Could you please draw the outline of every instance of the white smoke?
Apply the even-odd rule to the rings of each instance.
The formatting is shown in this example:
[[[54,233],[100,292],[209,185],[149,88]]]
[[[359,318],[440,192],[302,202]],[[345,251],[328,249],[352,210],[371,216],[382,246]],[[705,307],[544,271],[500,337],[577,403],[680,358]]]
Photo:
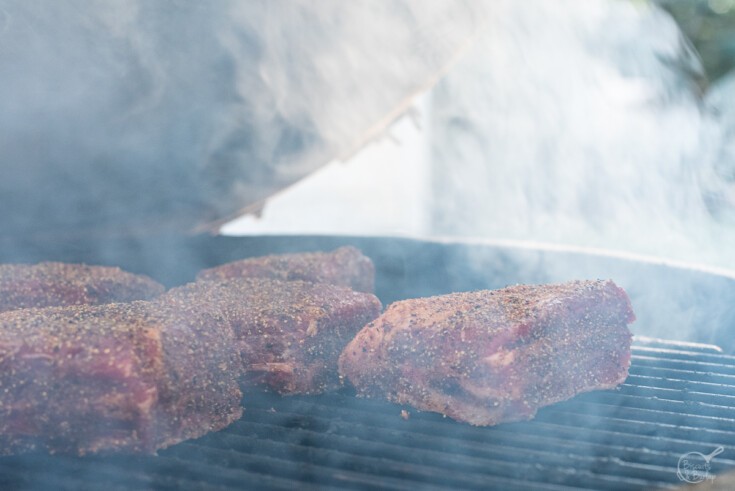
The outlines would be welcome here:
[[[64,231],[90,228],[124,229],[147,223],[184,231],[208,219],[220,218],[264,197],[336,157],[356,149],[422,89],[434,82],[471,36],[479,21],[482,2],[435,0],[340,1],[336,0],[230,0],[219,2],[64,0],[0,0],[0,145],[5,163],[0,181],[0,229],[20,234],[33,223]]]
[[[149,219],[156,227],[179,218],[179,231],[208,218],[219,218],[359,146],[438,75],[467,40],[476,42],[432,94],[430,162],[433,183],[419,207],[430,210],[424,229],[428,234],[510,238],[619,249],[734,268],[735,260],[726,248],[733,242],[733,127],[732,88],[725,82],[702,95],[701,68],[671,17],[651,4],[622,0],[493,2],[300,0],[197,3],[170,1],[40,1],[0,0],[0,144],[4,160],[0,185],[0,229],[18,233],[34,220],[65,230],[102,225],[113,229]]]
[[[701,68],[673,20],[656,7],[631,2],[594,0],[587,2],[497,2],[497,11],[470,54],[437,86],[434,102],[434,210],[436,233],[522,239],[619,249],[735,267],[735,257],[725,250],[735,237],[733,229],[713,218],[706,196],[723,195],[715,169],[725,156],[722,138],[723,122],[701,98]]]
[[[735,267],[735,258],[727,246],[735,239],[735,151],[728,135],[735,133],[734,87],[725,81],[709,88],[697,56],[670,15],[653,4],[626,0],[491,2],[483,4],[479,33],[472,47],[429,94],[429,113],[424,114],[428,159],[423,163],[424,174],[428,168],[429,188],[418,192],[406,191],[423,201],[412,207],[427,210],[420,225],[406,226],[406,234],[533,240],[558,244],[615,249],[722,267]],[[406,206],[394,198],[389,204],[373,187],[345,198],[340,189],[352,189],[364,182],[359,176],[371,171],[367,162],[372,148],[353,160],[334,182],[321,178],[310,200],[308,183],[271,201],[257,227],[248,227],[260,234],[270,229],[287,233],[292,223],[303,234],[309,230],[354,233],[355,228],[364,227],[363,234],[384,233],[386,227],[375,225],[382,213],[384,223],[391,225],[396,206]],[[392,159],[396,169],[376,177],[386,190],[422,186],[426,178],[399,182],[406,159],[398,149]],[[230,233],[247,233],[248,226],[227,228]],[[349,166],[355,164],[354,182],[349,181]],[[310,207],[311,202],[320,201],[322,208]],[[346,212],[354,216],[346,226]]]

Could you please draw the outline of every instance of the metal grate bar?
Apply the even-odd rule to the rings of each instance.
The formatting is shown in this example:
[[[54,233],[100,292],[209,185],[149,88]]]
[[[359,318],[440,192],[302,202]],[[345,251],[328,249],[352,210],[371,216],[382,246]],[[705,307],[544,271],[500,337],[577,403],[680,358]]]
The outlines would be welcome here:
[[[572,404],[566,404],[556,407],[549,412],[555,414],[560,413],[577,414],[599,420],[609,419],[615,421],[630,422],[629,432],[637,431],[637,426],[650,425],[659,429],[675,427],[684,430],[688,428],[704,431],[712,431],[729,436],[735,436],[735,421],[730,418],[721,418],[688,413],[690,414],[618,406],[614,405],[592,404],[581,402],[576,402]]]
[[[419,452],[412,455],[406,455],[406,448],[400,448],[394,445],[363,440],[331,434],[326,435],[308,430],[299,430],[295,432],[277,425],[266,425],[256,424],[254,429],[251,425],[244,434],[232,434],[222,435],[222,439],[211,444],[224,445],[245,454],[262,454],[265,450],[271,458],[287,460],[291,459],[307,462],[320,462],[321,467],[318,471],[326,476],[335,472],[342,474],[345,470],[365,474],[375,475],[380,478],[399,476],[414,483],[426,483],[472,487],[487,485],[487,478],[475,475],[482,470],[480,465],[486,465],[485,472],[498,477],[504,477],[502,473],[495,472],[507,467],[507,462],[493,462],[489,460],[469,459],[456,459],[442,463],[443,467],[453,468],[462,473],[458,476],[449,475],[445,469],[437,468],[430,452]],[[320,480],[325,476],[317,475],[315,479]],[[268,445],[264,446],[263,441],[267,441]]]
[[[706,353],[691,351],[683,351],[666,348],[658,348],[638,346],[632,346],[632,352],[641,356],[646,356],[666,360],[687,360],[716,363],[728,365],[735,365],[735,356],[730,355]]]
[[[219,466],[225,476],[228,469],[247,469],[253,473],[268,476],[276,475],[285,477],[293,481],[291,489],[300,488],[299,482],[311,484],[321,489],[325,486],[331,486],[343,489],[347,487],[372,488],[378,487],[366,472],[360,470],[355,471],[345,466],[331,467],[325,464],[331,459],[339,459],[339,452],[334,452],[329,456],[325,450],[304,447],[299,451],[290,452],[285,450],[294,450],[298,445],[291,449],[285,449],[272,442],[261,440],[253,441],[250,446],[243,444],[243,438],[230,434],[226,434],[215,442],[198,442],[194,444],[183,444],[171,449],[172,453],[180,456],[187,461],[206,461],[215,466]],[[407,476],[396,478],[385,475],[380,486],[384,489],[413,489],[416,481]],[[247,481],[239,481],[232,484],[238,486]]]
[[[663,368],[653,365],[643,366],[635,364],[630,367],[630,374],[634,375],[655,376],[661,378],[679,380],[720,384],[735,387],[735,376],[707,371],[697,371],[682,369]]]
[[[695,393],[718,396],[718,395],[731,397],[735,396],[735,386],[711,382],[698,381],[675,378],[667,378],[648,375],[635,375],[631,374],[626,381],[621,387],[621,391],[626,389],[627,386],[640,388],[642,390],[649,388],[671,389],[680,393],[683,399],[690,393],[695,394]]]
[[[625,393],[610,393],[606,392],[583,394],[574,401],[579,402],[599,404],[605,408],[609,406],[618,406],[622,404],[631,409],[639,409],[661,413],[659,421],[667,421],[675,415],[684,415],[688,417],[695,413],[699,417],[710,417],[719,420],[728,420],[732,422],[735,429],[735,407],[726,405],[735,403],[724,398],[720,399],[713,396],[709,397],[716,399],[716,403],[702,401],[694,394],[690,394],[695,397],[683,399],[680,393],[671,390],[653,389],[646,389],[643,396],[641,392],[631,394],[632,390],[628,389]]]
[[[661,431],[665,431],[675,426],[671,424],[662,424],[656,420],[659,415],[655,412],[648,412],[652,414],[653,422],[646,425],[654,428],[652,430],[641,428],[647,424],[640,421],[624,420],[619,421],[620,427],[634,438],[642,431],[648,434],[660,433]],[[385,422],[382,416],[375,417],[376,410],[372,407],[366,407],[366,414],[358,416],[355,419],[365,423],[370,423],[378,425]],[[469,427],[464,424],[461,428],[453,428],[458,438],[472,438],[472,435],[482,435],[480,438],[484,440],[489,437],[483,435],[480,429]],[[431,420],[433,415],[421,415],[429,417],[425,424],[425,428],[415,425],[410,426],[412,431],[423,431],[436,437],[436,429]],[[605,418],[600,417],[594,418],[587,416],[590,421],[587,426],[589,426],[589,431],[595,431],[595,428],[604,428]],[[559,411],[555,408],[564,407],[562,402],[562,405],[558,405],[553,408],[548,408],[541,411],[535,421],[528,423],[520,423],[524,426],[531,425],[537,422],[544,413],[550,411]],[[334,417],[345,418],[345,415],[340,412],[342,409],[339,404],[335,404],[336,407],[331,410],[336,413],[329,415]],[[723,432],[711,432],[720,437],[732,438],[735,435],[731,432]],[[304,414],[308,412],[310,408],[300,407],[290,409]],[[695,442],[700,441],[700,437],[694,434],[687,440]],[[578,428],[585,420],[581,419],[572,424],[573,428]],[[392,409],[390,416],[395,419],[398,411],[397,409]],[[510,425],[502,425],[501,427],[493,428],[492,431],[497,431],[501,428],[507,427]],[[464,427],[471,435],[466,435],[461,431]],[[637,445],[645,445],[645,441],[634,443]],[[589,412],[589,409],[582,411],[583,414]],[[609,418],[612,424],[616,420]],[[615,437],[620,439],[620,434]],[[310,411],[315,412],[314,407]],[[373,421],[369,420],[373,417]]]
[[[713,372],[719,375],[726,375],[735,376],[735,365],[723,363],[715,363],[696,360],[686,360],[666,358],[660,358],[651,356],[635,355],[635,353],[632,357],[638,367],[654,367],[658,369],[671,369],[696,372],[705,372],[703,373]]]
[[[609,488],[611,484],[620,485],[620,474],[591,473],[587,470],[590,458],[567,457],[549,452],[533,452],[510,448],[483,448],[477,444],[478,451],[466,454],[453,447],[456,443],[446,446],[443,441],[428,441],[418,442],[412,439],[410,433],[398,435],[372,428],[372,439],[362,438],[357,442],[354,437],[335,433],[325,434],[299,429],[297,439],[311,445],[327,447],[336,446],[360,461],[373,455],[378,454],[398,463],[397,470],[401,473],[413,464],[429,465],[435,475],[433,482],[443,482],[464,487],[486,487],[489,478],[504,477],[550,483],[565,483],[569,481],[568,466],[576,461],[582,470],[576,476],[585,482],[598,488]],[[282,441],[289,451],[294,451],[289,446],[294,434],[290,431],[278,431],[279,425],[252,424],[251,430],[256,438],[252,451],[258,451],[257,443],[264,439]],[[628,473],[627,484],[642,484]],[[543,467],[535,463],[540,455],[544,460]],[[460,473],[462,478],[458,480],[452,473]],[[386,445],[385,440],[394,442]]]
[[[444,437],[469,442],[480,442],[484,444],[489,440],[496,438],[498,432],[505,428],[528,428],[531,433],[536,431],[535,425],[547,413],[558,412],[559,405],[541,410],[532,422],[512,423],[490,428],[478,428],[467,425],[454,425],[443,427],[437,427],[437,422],[445,421],[439,416],[432,413],[420,413],[411,416],[410,424],[399,419],[400,407],[366,400],[366,406],[354,409],[345,407],[337,401],[327,404],[292,398],[286,398],[279,408],[278,413],[291,412],[281,424],[288,427],[304,427],[308,425],[308,429],[317,429],[321,424],[324,431],[332,431],[338,420],[353,424],[359,424],[377,428],[389,425],[393,427],[400,425],[415,434],[428,435],[432,438]],[[604,418],[597,416],[588,424],[590,432],[604,427],[599,424]],[[584,419],[570,426],[575,430],[584,424]],[[638,435],[638,427],[628,432],[633,436]],[[328,419],[317,418],[321,414],[328,414]],[[725,435],[735,437],[735,432],[726,432]],[[616,439],[627,433],[616,433]],[[261,407],[268,407],[268,401]],[[624,424],[634,423],[623,420]],[[446,431],[440,432],[442,428]]]
[[[723,351],[719,346],[708,344],[671,340],[635,335],[633,338],[633,348],[646,347],[658,348],[685,351],[707,353],[722,353]]]
[[[652,464],[666,462],[680,454],[673,449],[685,447],[693,451],[707,451],[712,448],[710,444],[685,439],[659,436],[655,438],[645,435],[632,435],[609,430],[596,430],[585,427],[573,427],[551,423],[536,422],[533,427],[520,429],[512,428],[506,430],[509,434],[505,444],[512,445],[526,445],[530,446],[546,443],[565,452],[580,451],[604,456],[608,455]],[[735,455],[735,445],[725,445],[725,450],[732,450]]]
[[[672,387],[672,380],[649,378],[649,380],[637,380],[639,384],[628,383],[621,385],[618,392],[622,395],[664,399],[674,401],[693,401],[707,403],[714,405],[720,405],[729,409],[733,410],[735,405],[735,395],[725,394],[721,394],[715,390],[721,386],[713,384],[714,388],[710,387],[703,387],[710,391],[691,390],[696,385],[680,384],[678,388]],[[586,398],[587,394],[582,394],[580,397]]]
[[[330,439],[336,436],[344,440],[339,445],[356,454],[379,452],[396,460],[430,462],[432,466],[446,467],[465,472],[499,475],[508,475],[508,465],[516,473],[521,472],[525,479],[531,480],[533,475],[538,475],[538,467],[525,462],[542,462],[552,470],[545,469],[539,479],[550,480],[555,472],[562,474],[559,478],[568,480],[568,471],[560,470],[575,465],[582,469],[589,468],[597,458],[583,445],[571,445],[566,441],[564,446],[547,446],[537,439],[525,447],[517,445],[517,435],[511,435],[511,446],[500,439],[493,438],[491,446],[486,442],[465,442],[460,439],[439,438],[428,435],[421,437],[410,431],[398,432],[372,427],[363,428],[358,443],[354,439],[354,424],[344,424],[344,428],[336,427],[327,435],[301,430],[310,434],[307,439],[317,441],[319,445],[330,445]],[[624,452],[608,452],[609,447],[598,452],[608,455],[610,467],[628,467],[628,469],[614,469],[604,472],[598,470],[590,477],[583,471],[578,476],[586,475],[584,481],[591,484],[597,480],[596,486],[603,487],[612,482],[620,484],[620,475],[650,479],[655,471],[668,472],[667,468],[657,467],[654,462],[627,462],[621,458],[626,456]],[[274,434],[284,439],[293,435],[288,432],[279,435],[273,427],[281,427],[276,419],[272,425],[254,424],[252,431],[261,438],[274,438]],[[640,464],[646,469],[639,473],[634,467]]]
[[[152,459],[144,457],[135,458],[129,457],[91,457],[84,459],[78,459],[63,457],[39,457],[35,462],[45,471],[36,477],[37,469],[30,469],[13,465],[13,459],[6,459],[0,471],[9,488],[21,487],[30,475],[34,475],[34,488],[43,489],[65,489],[64,482],[77,483],[69,489],[77,489],[81,483],[90,483],[110,482],[123,489],[176,489],[183,486],[189,489],[239,489],[242,483],[259,481],[271,489],[312,489],[298,481],[283,479],[276,473],[270,475],[250,472],[241,468],[233,468],[224,473],[221,462],[208,462],[198,459],[181,459],[176,456],[176,452],[163,451],[161,456]],[[99,489],[99,484],[94,484],[93,489]],[[126,469],[124,473],[120,469]]]
[[[483,451],[488,452],[487,441],[479,442],[472,445],[462,440],[460,435],[453,441],[446,443],[435,435],[428,435],[422,439],[417,437],[416,427],[412,425],[409,432],[405,435],[396,435],[392,433],[385,435],[381,434],[380,429],[375,427],[369,427],[362,431],[356,431],[354,424],[362,424],[349,421],[347,425],[347,432],[353,435],[358,434],[361,439],[367,439],[366,435],[370,435],[385,441],[394,441],[401,442],[404,438],[409,439],[420,447],[424,448],[432,445],[449,448],[456,453],[475,455],[481,455]],[[495,430],[489,437],[493,439],[491,450],[495,450],[494,458],[502,458],[506,453],[515,460],[524,455],[529,456],[535,461],[550,461],[558,464],[548,453],[556,454],[562,452],[573,452],[579,450],[580,445],[570,445],[569,441],[560,440],[551,443],[549,453],[536,450],[525,450],[521,453],[515,452],[502,445],[518,444],[518,435],[512,435],[504,441]],[[283,413],[280,408],[277,416],[273,416],[279,424],[293,428],[294,419],[304,418],[297,413]],[[330,433],[342,433],[341,427],[332,420],[335,419],[342,419],[342,414],[330,414],[333,419],[323,421],[315,426],[329,429]],[[597,455],[608,455],[621,458],[629,458],[635,452],[624,448],[622,452],[616,452],[610,447],[598,449]],[[638,459],[640,463],[652,464],[656,462],[649,457],[656,456],[644,447],[640,452],[648,459]],[[539,441],[538,435],[532,435],[528,447],[532,449],[550,443]],[[264,412],[262,416],[256,418],[259,422],[268,417],[269,412]],[[581,460],[585,459],[590,448],[584,448],[580,450],[584,456]],[[675,460],[679,457],[668,452],[665,457]],[[309,416],[310,428],[314,427],[313,421],[316,416]],[[613,441],[620,441],[619,433],[609,439]],[[358,415],[356,419],[363,422],[363,419]],[[621,471],[617,470],[614,475],[619,475]],[[665,442],[665,448],[672,443]],[[646,468],[650,475],[651,468]],[[626,465],[626,461],[619,464]],[[299,428],[305,426],[298,424]],[[565,449],[565,444],[570,447]],[[576,432],[581,433],[575,427]],[[267,432],[263,436],[267,438]],[[645,438],[642,443],[646,443]]]
[[[710,431],[720,436],[735,437],[735,432],[723,428],[735,429],[728,419],[623,407],[616,405],[591,404],[576,400],[560,403],[548,408],[542,409],[536,417],[536,421],[547,412],[555,418],[557,413],[562,414],[571,413],[585,417],[576,422],[566,423],[577,428],[587,420],[589,428],[604,427],[605,421],[609,420],[613,425],[617,421],[622,433],[637,434],[647,426],[653,428],[647,433],[659,433],[678,426],[684,428],[691,427],[703,431]],[[335,401],[330,404],[314,401],[313,406],[310,401],[301,399],[289,401],[287,397],[282,408],[304,415],[318,414],[329,410],[330,417],[350,419],[374,426],[384,425],[392,419],[396,425],[401,408],[395,405],[373,404],[367,404],[362,408],[354,408],[358,412],[351,417],[353,401],[348,400],[345,405]],[[411,425],[412,431],[424,432],[439,437],[438,431],[455,434],[461,438],[485,440],[490,438],[486,432],[495,428],[474,428],[468,425],[436,426],[437,422],[442,421],[441,416],[430,413],[421,414],[421,419]],[[387,415],[383,416],[377,407],[382,406]],[[666,422],[659,421],[663,417],[669,417]],[[703,424],[701,426],[691,426],[694,422]]]

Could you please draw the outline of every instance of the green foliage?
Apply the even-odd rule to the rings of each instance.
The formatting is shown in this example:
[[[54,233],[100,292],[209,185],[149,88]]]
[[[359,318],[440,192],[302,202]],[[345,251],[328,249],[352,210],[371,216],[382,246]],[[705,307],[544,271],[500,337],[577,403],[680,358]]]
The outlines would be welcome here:
[[[724,75],[735,67],[735,0],[653,0],[672,15],[700,55],[708,77],[712,81]]]

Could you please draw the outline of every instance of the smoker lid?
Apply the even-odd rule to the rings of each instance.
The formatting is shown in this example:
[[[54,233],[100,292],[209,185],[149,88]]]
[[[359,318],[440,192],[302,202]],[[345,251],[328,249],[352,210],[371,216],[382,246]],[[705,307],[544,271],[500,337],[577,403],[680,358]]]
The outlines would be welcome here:
[[[199,231],[248,207],[255,210],[271,194],[293,183],[334,159],[348,156],[407,109],[413,97],[433,84],[469,42],[479,22],[472,2],[400,0],[385,2],[327,0],[323,2],[253,2],[209,5],[184,3],[130,2],[113,9],[100,5],[71,10],[65,3],[45,2],[42,7],[21,2],[0,9],[0,65],[5,67],[0,83],[0,146],[3,150],[3,167],[0,182],[0,233],[6,236],[139,234]]]

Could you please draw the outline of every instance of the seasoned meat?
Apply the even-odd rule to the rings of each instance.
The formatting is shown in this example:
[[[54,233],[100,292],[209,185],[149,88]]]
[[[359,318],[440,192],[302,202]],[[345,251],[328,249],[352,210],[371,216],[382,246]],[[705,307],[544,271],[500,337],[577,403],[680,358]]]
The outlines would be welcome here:
[[[90,305],[151,299],[164,292],[164,287],[146,276],[129,273],[115,267],[91,266],[80,264],[70,264],[55,262],[44,262],[36,265],[18,264],[0,264],[0,312],[24,308],[71,305]]]
[[[328,253],[324,252],[310,252],[267,256],[244,259],[201,271],[197,276],[197,280],[223,280],[240,277],[257,277],[277,279],[287,281],[298,280],[346,286],[358,291],[373,293],[375,270],[372,261],[353,246],[345,246]]]
[[[493,425],[498,423],[532,418],[540,407],[570,398],[579,392],[616,387],[626,379],[630,362],[631,333],[626,325],[635,319],[627,294],[611,281],[576,281],[562,284],[535,286],[520,285],[495,291],[480,291],[400,301],[390,305],[377,320],[368,324],[344,350],[339,361],[340,375],[347,378],[363,397],[382,397],[423,410],[439,412],[457,420],[477,425]]]
[[[184,305],[168,299],[166,303],[137,301],[132,303],[17,310],[0,314],[0,454],[20,453],[32,450],[81,455],[92,453],[152,453],[169,445],[223,428],[241,416],[241,393],[237,383],[241,367],[231,327],[217,310],[201,305]]]
[[[162,296],[162,300],[173,298],[182,303],[205,303],[219,306],[234,328],[245,369],[244,386],[263,384],[282,394],[315,394],[339,388],[341,384],[337,372],[337,360],[343,348],[365,324],[378,316],[382,307],[380,301],[372,294],[357,292],[345,287],[299,281],[286,282],[260,278],[240,278],[222,282],[197,282],[173,289]]]

